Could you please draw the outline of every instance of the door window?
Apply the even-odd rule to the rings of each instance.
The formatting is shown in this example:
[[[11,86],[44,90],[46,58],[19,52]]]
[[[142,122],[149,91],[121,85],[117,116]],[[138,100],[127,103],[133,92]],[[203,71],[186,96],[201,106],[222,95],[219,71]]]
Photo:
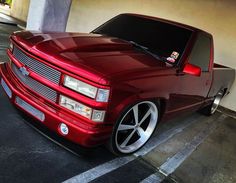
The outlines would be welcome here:
[[[205,72],[209,70],[210,55],[211,41],[210,37],[206,34],[202,33],[199,33],[198,37],[190,55],[189,59],[189,63],[190,63],[197,66],[201,68],[203,72]]]

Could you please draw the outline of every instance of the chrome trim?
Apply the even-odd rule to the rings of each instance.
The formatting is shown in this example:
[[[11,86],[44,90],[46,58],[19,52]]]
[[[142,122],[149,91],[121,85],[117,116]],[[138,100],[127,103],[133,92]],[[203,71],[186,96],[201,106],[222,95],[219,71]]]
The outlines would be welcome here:
[[[59,84],[61,76],[61,72],[57,70],[56,70],[49,66],[32,58],[27,55],[16,46],[14,46],[13,51],[13,56],[19,61],[26,66],[31,70],[41,76],[56,84]]]
[[[209,113],[214,114],[218,107],[223,96],[223,92],[221,91],[219,91],[215,97],[215,98],[212,104],[211,111],[211,112]]]
[[[23,108],[25,110],[32,115],[37,118],[41,120],[42,121],[46,120],[45,119],[45,117],[44,113],[34,107],[22,99],[16,96],[15,100],[16,104]]]
[[[8,85],[6,83],[3,79],[2,77],[1,82],[1,84],[4,90],[10,99],[11,97],[12,99],[12,92]]]
[[[20,81],[34,91],[39,94],[50,100],[55,103],[56,103],[57,97],[57,92],[54,90],[48,87],[26,75],[23,75],[21,72],[14,63],[11,64],[12,70],[13,72]]]

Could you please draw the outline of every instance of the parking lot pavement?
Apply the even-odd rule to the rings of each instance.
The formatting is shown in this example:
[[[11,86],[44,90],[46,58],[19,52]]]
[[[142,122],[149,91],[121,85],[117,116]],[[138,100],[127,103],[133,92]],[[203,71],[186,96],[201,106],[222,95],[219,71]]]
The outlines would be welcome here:
[[[230,117],[223,119],[216,130],[203,142],[199,148],[194,151],[188,159],[186,159],[174,173],[172,176],[179,182],[194,183],[209,183],[207,182],[214,183],[236,183],[236,175],[235,171],[236,167],[236,159],[235,155],[236,151],[236,120]]]
[[[160,124],[152,139],[139,151],[131,155],[122,157],[116,157],[109,152],[104,147],[100,147],[87,151],[78,146],[63,139],[44,128],[42,124],[18,112],[10,103],[2,88],[0,88],[0,182],[15,183],[22,182],[48,182],[52,183],[61,182],[69,183],[82,182],[158,182],[184,182],[188,183],[205,182],[211,182],[215,183],[222,182],[236,182],[236,175],[234,171],[236,168],[236,160],[234,155],[236,151],[235,133],[236,127],[236,120],[233,113],[229,116],[218,112],[210,118],[197,113],[179,117],[166,123]],[[15,26],[4,24],[0,24],[0,57],[1,61],[7,61],[5,50],[8,46],[8,37],[11,32],[20,29]]]

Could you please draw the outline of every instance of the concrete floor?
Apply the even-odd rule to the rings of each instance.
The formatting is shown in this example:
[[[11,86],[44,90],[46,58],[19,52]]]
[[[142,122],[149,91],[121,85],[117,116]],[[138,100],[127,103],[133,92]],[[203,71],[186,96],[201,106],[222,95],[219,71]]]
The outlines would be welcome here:
[[[145,160],[160,170],[163,165],[169,162],[169,166],[175,167],[178,160],[180,154],[184,156],[184,161],[174,169],[174,171],[168,176],[177,182],[192,183],[219,183],[223,182],[231,183],[236,182],[236,175],[235,171],[236,165],[236,160],[235,156],[236,150],[236,120],[219,112],[211,117],[207,117],[197,116],[197,121],[183,131],[159,146],[145,156]],[[186,150],[194,139],[199,138],[198,135],[203,133],[206,135],[202,142],[189,154],[186,154]],[[177,159],[173,161],[173,156]],[[214,129],[210,127],[214,125]]]
[[[236,135],[236,120],[231,118],[227,118],[223,121],[221,121],[218,127],[199,147],[196,151],[192,153],[190,157],[177,169],[174,175],[179,182],[198,182],[205,183],[209,182],[216,183],[236,183],[236,174],[235,170],[236,166],[236,159],[235,155],[236,151],[236,141],[235,143]],[[190,169],[192,173],[187,173]]]
[[[88,152],[75,145],[64,140],[54,134],[49,132],[35,121],[18,112],[9,102],[7,97],[0,87],[0,182],[35,182],[82,182],[147,182],[166,182],[203,183],[207,182],[216,183],[230,183],[236,182],[236,160],[235,156],[236,150],[236,119],[225,114],[218,112],[214,115],[209,117],[196,113],[181,117],[160,125],[150,142],[140,151],[130,156],[122,157],[116,157],[109,152],[103,147],[99,147]],[[8,36],[13,31],[19,29],[15,26],[4,24],[0,24],[0,55],[1,61],[8,61],[4,51],[8,44]],[[46,137],[39,133],[38,129],[46,135]]]

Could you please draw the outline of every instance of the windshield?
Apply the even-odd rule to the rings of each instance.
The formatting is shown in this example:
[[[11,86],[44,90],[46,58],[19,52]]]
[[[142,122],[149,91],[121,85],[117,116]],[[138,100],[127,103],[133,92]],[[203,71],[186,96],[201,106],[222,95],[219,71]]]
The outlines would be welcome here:
[[[105,35],[119,38],[142,46],[148,48],[149,51],[156,54],[161,58],[172,63],[176,63],[181,57],[183,53],[188,41],[191,37],[192,31],[172,24],[133,15],[126,14],[122,14],[112,19],[99,27],[92,32]]]

